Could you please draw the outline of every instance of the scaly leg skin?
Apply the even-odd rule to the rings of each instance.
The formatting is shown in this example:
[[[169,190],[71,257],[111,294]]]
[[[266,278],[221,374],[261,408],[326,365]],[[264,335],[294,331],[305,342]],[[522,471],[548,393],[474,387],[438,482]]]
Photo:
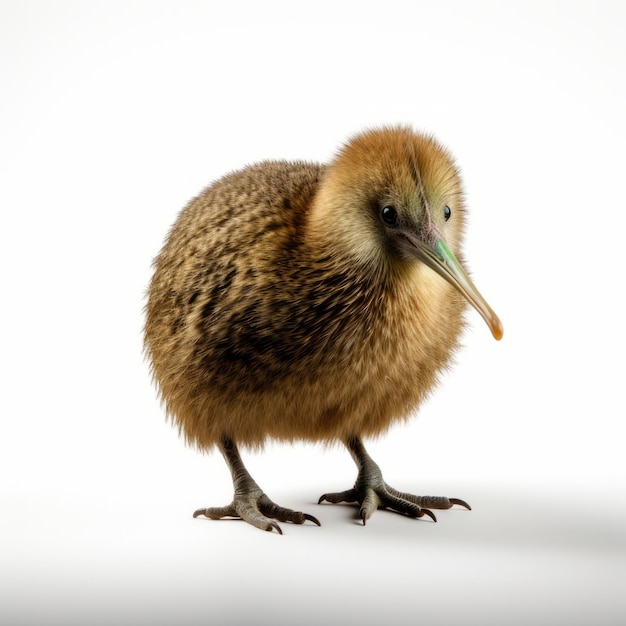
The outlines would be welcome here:
[[[470,506],[462,500],[455,498],[424,496],[418,496],[397,491],[384,482],[380,468],[371,458],[366,451],[359,437],[352,437],[345,442],[359,470],[354,488],[343,492],[323,494],[317,504],[327,501],[331,503],[338,503],[342,502],[351,503],[356,502],[360,505],[359,514],[364,526],[376,509],[389,509],[416,518],[427,516],[436,522],[436,518],[430,509],[448,509],[456,504],[471,510]]]
[[[313,516],[282,507],[277,505],[268,498],[253,479],[245,467],[234,442],[227,437],[223,437],[219,445],[220,449],[231,472],[235,491],[233,502],[225,507],[215,507],[196,510],[193,515],[194,518],[201,516],[216,520],[228,517],[239,518],[260,529],[268,531],[276,530],[279,534],[283,534],[281,528],[274,520],[302,524],[308,520],[320,526],[320,522]]]

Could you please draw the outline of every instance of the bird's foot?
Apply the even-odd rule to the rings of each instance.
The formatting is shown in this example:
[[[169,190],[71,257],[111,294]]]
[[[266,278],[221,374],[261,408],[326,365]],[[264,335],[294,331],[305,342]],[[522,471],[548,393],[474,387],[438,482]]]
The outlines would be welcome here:
[[[275,520],[297,524],[302,524],[308,520],[320,526],[320,522],[314,516],[279,506],[272,501],[261,490],[251,490],[243,493],[236,493],[232,503],[224,507],[215,507],[196,510],[193,515],[194,518],[201,516],[216,520],[228,517],[239,518],[260,529],[268,531],[276,530],[280,535],[283,531]]]
[[[321,496],[317,504],[326,501],[332,503],[359,503],[359,516],[364,525],[374,512],[378,509],[388,509],[415,518],[427,516],[436,522],[436,517],[430,509],[448,509],[455,505],[459,505],[471,510],[470,506],[465,501],[455,498],[428,496],[418,496],[397,491],[384,482],[380,468],[372,461],[368,461],[361,469],[354,487],[344,492],[328,493]]]

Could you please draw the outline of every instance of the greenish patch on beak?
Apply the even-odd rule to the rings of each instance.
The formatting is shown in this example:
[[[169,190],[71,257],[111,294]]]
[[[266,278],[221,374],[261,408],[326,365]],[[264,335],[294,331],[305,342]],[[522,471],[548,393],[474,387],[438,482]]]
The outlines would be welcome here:
[[[434,249],[418,240],[410,238],[411,243],[415,246],[418,256],[422,261],[457,289],[480,314],[488,325],[495,339],[500,340],[503,335],[503,327],[501,321],[482,296],[443,239],[436,239]]]

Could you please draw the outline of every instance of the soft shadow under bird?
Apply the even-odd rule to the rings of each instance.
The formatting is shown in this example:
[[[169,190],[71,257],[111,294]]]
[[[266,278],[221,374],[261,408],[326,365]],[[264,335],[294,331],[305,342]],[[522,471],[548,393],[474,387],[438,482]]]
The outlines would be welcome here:
[[[245,469],[237,446],[260,448],[266,440],[344,442],[358,467],[356,485],[345,492],[324,494],[319,502],[357,502],[363,524],[380,507],[415,517],[435,517],[431,510],[470,505],[459,499],[413,495],[397,491],[384,482],[380,469],[367,453],[361,439],[381,434],[392,424],[412,415],[436,384],[440,373],[449,365],[464,326],[463,315],[468,302],[482,315],[496,340],[502,337],[502,324],[465,272],[461,248],[466,213],[459,173],[449,153],[432,138],[403,126],[364,131],[347,142],[330,164],[266,161],[224,176],[191,201],[176,220],[156,261],[146,306],[145,349],[167,413],[188,442],[205,451],[218,446],[233,476],[234,498],[229,506],[200,509],[193,514],[214,519],[236,516],[261,529],[282,531],[277,522],[320,522],[313,516],[274,504]]]

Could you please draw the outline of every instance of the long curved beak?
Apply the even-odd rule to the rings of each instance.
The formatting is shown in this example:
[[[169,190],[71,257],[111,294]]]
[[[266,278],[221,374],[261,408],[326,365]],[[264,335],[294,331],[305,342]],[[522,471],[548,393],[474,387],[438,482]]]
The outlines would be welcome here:
[[[437,239],[433,249],[416,238],[412,237],[408,239],[414,247],[418,257],[429,267],[455,287],[472,305],[481,315],[489,327],[495,340],[500,340],[503,335],[503,327],[500,320],[477,289],[454,255],[442,239]]]

